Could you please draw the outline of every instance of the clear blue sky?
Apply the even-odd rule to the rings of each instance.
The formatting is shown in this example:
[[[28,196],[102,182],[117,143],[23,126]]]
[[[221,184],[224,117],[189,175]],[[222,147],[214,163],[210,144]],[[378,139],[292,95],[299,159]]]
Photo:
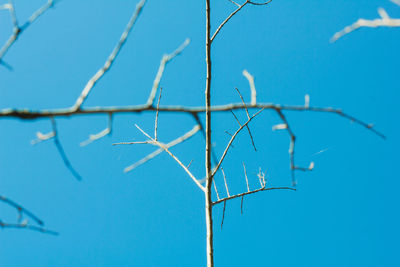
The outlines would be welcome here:
[[[246,68],[255,78],[259,101],[303,105],[305,93],[311,96],[311,105],[337,107],[375,126],[389,138],[385,141],[357,125],[331,114],[286,113],[298,138],[296,155],[298,164],[307,165],[315,161],[315,171],[308,173],[297,173],[298,192],[278,191],[266,192],[244,198],[244,214],[240,215],[240,199],[227,204],[223,231],[221,225],[222,206],[215,207],[215,266],[400,266],[398,243],[400,238],[398,153],[400,149],[398,117],[400,44],[400,29],[362,29],[332,44],[328,41],[333,34],[358,18],[377,18],[377,7],[384,6],[391,16],[400,18],[400,8],[388,1],[326,1],[274,1],[266,7],[246,7],[225,27],[214,43],[212,99],[213,105],[240,101],[234,88],[239,88],[248,102],[250,98],[247,80],[241,74]],[[134,122],[150,132],[153,128],[154,113],[116,115],[112,136],[81,148],[79,143],[106,126],[107,116],[89,116],[58,119],[60,139],[72,163],[84,178],[79,183],[65,167],[52,141],[30,146],[37,131],[51,132],[50,120],[25,121],[0,119],[0,193],[22,204],[44,220],[47,228],[61,232],[57,237],[29,231],[8,229],[0,230],[0,265],[6,267],[65,266],[71,267],[128,266],[205,266],[205,237],[204,196],[179,167],[166,153],[125,175],[122,169],[155,149],[147,146],[111,146],[116,142],[143,139]],[[0,108],[13,107],[39,109],[70,107],[88,80],[104,62],[119,38],[135,6],[137,1],[89,1],[63,0],[23,34],[4,59],[15,68],[13,72],[0,68]],[[171,52],[188,37],[193,40],[183,53],[167,66],[161,85],[163,90],[162,104],[203,105],[205,79],[204,18],[204,1],[173,1],[149,0],[113,68],[94,89],[85,106],[131,105],[145,103],[163,53]],[[251,188],[257,188],[256,174],[259,167],[267,171],[267,185],[289,186],[290,182],[287,132],[270,130],[280,120],[275,114],[266,110],[251,125],[258,152],[252,152],[248,135],[244,132],[236,142],[224,165],[233,194],[245,190],[242,162],[246,162]],[[204,142],[200,134],[173,150],[186,164],[194,159],[190,169],[201,178],[204,174]],[[193,127],[193,120],[186,115],[160,114],[159,138],[167,143]],[[213,135],[216,153],[220,156],[229,137],[224,131],[234,132],[237,125],[230,113],[215,115]],[[235,7],[229,0],[212,1],[213,30]],[[16,1],[17,16],[22,23],[45,1]],[[4,43],[12,29],[8,11],[0,10],[0,44]],[[12,221],[16,216],[14,210],[0,203],[1,219]],[[217,177],[219,189],[223,192],[222,177]],[[237,114],[244,121],[245,113]]]

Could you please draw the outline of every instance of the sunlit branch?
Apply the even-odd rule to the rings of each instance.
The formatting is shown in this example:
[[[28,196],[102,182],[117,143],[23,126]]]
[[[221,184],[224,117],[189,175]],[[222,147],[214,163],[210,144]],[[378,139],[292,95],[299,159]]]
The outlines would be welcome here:
[[[170,148],[190,138],[191,137],[200,130],[201,127],[198,125],[196,125],[188,132],[176,139],[164,145],[166,148]],[[151,153],[145,157],[124,169],[124,172],[128,172],[143,164],[151,159],[155,157],[159,154],[165,150],[163,148],[159,148],[159,149]],[[140,143],[143,144],[150,144],[148,143],[150,142],[147,141],[143,142],[124,142],[112,144],[115,145],[138,144]]]
[[[132,15],[124,31],[121,36],[119,41],[108,58],[103,67],[98,70],[97,72],[88,82],[81,93],[73,107],[74,110],[79,110],[84,102],[87,98],[92,89],[96,84],[111,67],[113,63],[127,39],[128,36],[132,28],[141,12],[146,0],[141,0],[137,5],[135,10]]]
[[[171,156],[185,171],[189,176],[202,191],[205,191],[205,188],[200,184],[198,180],[183,163],[171,152],[169,151],[168,147],[164,144],[154,139],[143,130],[137,125],[135,124],[136,127],[148,138],[153,142],[151,143],[158,146],[161,148]]]
[[[265,109],[261,109],[251,117],[233,134],[224,151],[217,165],[214,169],[211,175],[211,177],[214,177],[215,173],[217,172],[223,161],[228,151],[236,137],[241,130],[254,118],[261,112]]]
[[[244,7],[248,4],[255,5],[265,5],[271,2],[272,0],[261,3],[257,3],[247,0],[241,5],[239,5],[235,2],[231,1],[232,2],[237,5],[238,5],[238,8],[234,11],[219,25],[217,29],[213,35],[210,40],[210,42],[214,42],[213,41],[225,24],[238,12]]]
[[[330,41],[333,42],[337,41],[340,38],[360,28],[365,27],[375,28],[378,27],[400,27],[400,19],[394,18],[390,18],[386,11],[382,7],[378,8],[378,14],[379,14],[381,18],[378,18],[373,20],[359,19],[354,23],[353,24],[346,27],[342,30],[334,34]],[[391,1],[399,5],[398,1]]]
[[[152,106],[155,98],[156,94],[158,88],[165,69],[167,63],[180,54],[184,49],[190,42],[190,39],[186,39],[175,51],[170,54],[164,55],[161,60],[158,71],[154,80],[152,89],[151,90],[147,103],[148,106]]]
[[[291,190],[296,191],[296,189],[295,188],[287,187],[272,187],[268,188],[259,188],[259,189],[248,192],[246,192],[223,198],[217,201],[213,202],[213,205],[216,205],[222,202],[223,202],[240,197],[241,197],[259,192],[263,191],[278,190]]]
[[[19,26],[17,19],[15,10],[13,2],[11,1],[7,4],[2,5],[3,9],[9,9],[13,25],[13,33],[6,42],[3,46],[0,51],[0,63],[10,69],[12,68],[2,60],[8,51],[22,33],[25,30],[50,8],[54,6],[55,2],[56,1],[50,0],[40,8],[34,12],[28,20],[21,26]]]
[[[90,134],[88,139],[80,143],[80,146],[85,146],[108,135],[110,135],[112,132],[112,125],[113,119],[112,114],[109,114],[107,127],[98,133],[94,134]]]

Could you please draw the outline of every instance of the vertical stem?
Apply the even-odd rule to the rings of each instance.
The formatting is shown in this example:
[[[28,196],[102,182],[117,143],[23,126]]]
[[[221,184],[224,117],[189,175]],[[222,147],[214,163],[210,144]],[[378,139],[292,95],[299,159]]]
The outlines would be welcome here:
[[[206,175],[205,205],[206,213],[206,220],[207,236],[206,240],[207,244],[207,267],[214,267],[213,250],[213,233],[212,210],[211,187],[212,183],[211,170],[211,116],[210,108],[211,104],[210,94],[211,88],[211,55],[210,26],[210,0],[206,0],[206,69],[206,87],[205,91],[206,113],[206,149],[205,153]]]

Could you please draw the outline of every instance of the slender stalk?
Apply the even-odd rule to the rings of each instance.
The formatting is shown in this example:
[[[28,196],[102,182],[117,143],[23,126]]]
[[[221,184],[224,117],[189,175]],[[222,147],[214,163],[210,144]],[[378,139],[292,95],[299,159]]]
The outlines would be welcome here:
[[[206,240],[207,244],[207,267],[214,267],[213,250],[213,231],[212,210],[211,187],[212,183],[212,179],[211,172],[212,174],[211,163],[211,110],[210,112],[211,102],[210,94],[211,88],[211,45],[210,32],[211,28],[210,17],[210,0],[206,0],[206,87],[205,91],[206,113],[206,149],[205,153],[206,174],[205,206],[206,214],[206,220],[207,236]]]

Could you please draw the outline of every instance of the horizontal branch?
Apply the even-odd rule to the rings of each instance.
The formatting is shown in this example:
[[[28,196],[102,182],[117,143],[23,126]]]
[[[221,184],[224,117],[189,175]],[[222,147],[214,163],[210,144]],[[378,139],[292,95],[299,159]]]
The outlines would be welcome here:
[[[152,106],[144,105],[135,105],[131,106],[117,106],[93,107],[77,110],[70,108],[61,109],[43,110],[15,109],[6,109],[0,110],[0,119],[9,118],[16,118],[24,120],[43,119],[51,117],[66,117],[82,115],[105,114],[134,113],[149,112],[149,111],[156,112],[157,108]],[[333,113],[345,118],[366,128],[373,132],[385,140],[386,136],[374,129],[372,124],[366,123],[350,115],[345,113],[340,109],[329,107],[314,107],[299,105],[288,106],[271,103],[259,103],[255,104],[247,103],[244,105],[241,103],[233,103],[231,104],[210,106],[210,112],[222,112],[236,110],[243,110],[247,107],[249,109],[258,109],[262,108],[268,110],[278,110],[297,111],[314,112]],[[187,113],[193,115],[200,113],[205,113],[206,108],[202,106],[195,107],[177,106],[170,105],[172,106],[161,106],[158,108],[159,112],[166,112]]]
[[[29,230],[36,231],[43,233],[54,235],[58,235],[58,232],[48,230],[42,227],[31,225],[24,223],[7,223],[0,221],[0,228],[10,228],[25,229]]]
[[[0,194],[0,201],[1,201],[13,207],[20,213],[22,213],[26,215],[32,219],[37,223],[40,225],[44,225],[44,222],[31,212],[23,207],[17,203],[4,196],[1,196]]]
[[[252,194],[263,191],[278,190],[289,190],[296,191],[296,189],[291,187],[271,187],[269,188],[259,188],[259,189],[248,192],[246,192],[231,196],[223,198],[219,200],[212,203],[212,205],[214,205],[233,199],[238,198],[243,196]]]

